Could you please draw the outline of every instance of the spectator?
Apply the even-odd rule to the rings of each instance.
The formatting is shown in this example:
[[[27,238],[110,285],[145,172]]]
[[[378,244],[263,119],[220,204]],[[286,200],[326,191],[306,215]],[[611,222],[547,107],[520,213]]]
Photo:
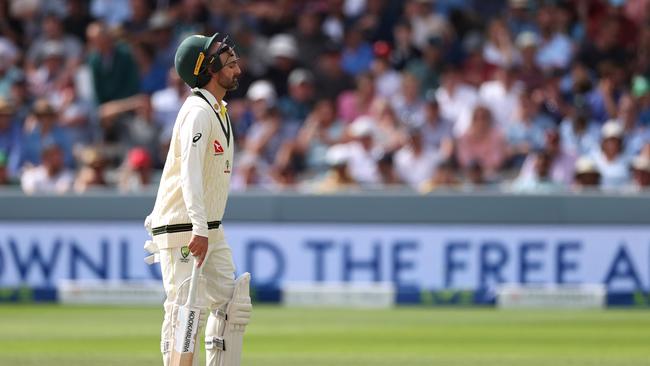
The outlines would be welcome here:
[[[108,185],[105,175],[105,162],[98,148],[94,147],[86,147],[81,152],[79,158],[81,164],[73,185],[74,191],[78,193],[82,193],[99,188],[106,188]]]
[[[378,41],[373,46],[375,57],[371,65],[371,73],[373,74],[375,82],[375,86],[378,96],[390,99],[396,96],[399,91],[402,82],[400,74],[396,70],[391,67],[389,59],[390,51],[390,47],[388,43],[383,41]]]
[[[5,159],[5,165],[10,156],[18,154],[20,131],[20,122],[14,118],[14,112],[12,107],[6,99],[0,99],[0,152],[2,152]]]
[[[413,43],[418,49],[423,49],[428,41],[431,37],[442,39],[449,33],[449,25],[447,19],[440,14],[432,11],[432,5],[430,0],[406,0],[404,7],[404,14],[411,26]]]
[[[398,22],[393,29],[394,43],[393,41],[394,46],[392,50],[390,50],[389,57],[391,67],[398,71],[402,71],[408,63],[420,58],[422,55],[421,51],[413,44],[413,34],[411,25],[407,20],[403,20]]]
[[[597,191],[601,185],[601,175],[592,159],[587,156],[582,156],[576,162],[575,167],[574,190],[579,192],[588,190]]]
[[[233,191],[246,191],[256,188],[263,188],[269,186],[269,179],[268,166],[261,160],[250,154],[244,154],[237,162],[235,165],[230,185],[230,189]]]
[[[255,118],[246,134],[242,149],[247,153],[258,157],[268,164],[272,164],[275,160],[278,151],[279,151],[283,141],[282,130],[282,117],[277,107],[269,106],[265,107],[261,107],[259,111],[255,113]]]
[[[650,128],[646,125],[641,125],[638,113],[638,107],[633,97],[629,95],[624,95],[619,100],[617,120],[622,124],[624,137],[625,155],[629,157],[637,156],[646,142],[650,142]]]
[[[151,185],[152,181],[152,159],[150,154],[147,149],[140,147],[136,147],[129,150],[121,169],[118,186],[119,190],[124,193],[141,192]]]
[[[472,31],[464,37],[460,46],[463,51],[456,51],[463,54],[455,56],[459,58],[458,62],[461,67],[461,71],[465,82],[475,88],[479,87],[486,81],[492,78],[495,67],[484,60],[482,48],[483,38],[477,31]]]
[[[629,158],[623,154],[624,149],[623,142],[623,127],[616,121],[609,121],[602,126],[602,132],[601,149],[592,153],[592,157],[601,175],[602,179],[601,185],[604,190],[611,190],[621,188],[628,183],[630,177],[629,166]]]
[[[17,54],[17,52],[12,44],[7,41],[0,43],[0,98],[9,98],[12,84],[20,77],[21,73],[20,69],[14,65]]]
[[[382,187],[388,188],[389,187],[396,187],[405,183],[400,177],[396,170],[394,158],[394,153],[385,153],[378,157],[377,162],[377,167]]]
[[[520,56],[512,41],[512,37],[505,23],[502,19],[496,18],[490,22],[487,32],[487,41],[483,47],[483,57],[487,63],[503,68],[509,67],[519,61]]]
[[[419,191],[424,194],[439,190],[450,189],[454,189],[459,187],[461,183],[459,179],[455,164],[451,161],[447,160],[438,165],[435,174],[419,188]]]
[[[57,148],[62,151],[64,166],[71,169],[74,165],[72,151],[72,146],[69,137],[64,129],[59,126],[59,117],[57,112],[47,100],[42,99],[35,102],[31,113],[25,122],[24,128],[19,141],[19,157],[11,160],[14,166],[10,167],[10,171],[17,174],[22,168],[32,166],[37,166],[41,164],[41,158],[44,154],[43,150],[44,146],[57,145]]]
[[[42,98],[47,97],[51,94],[64,83],[67,77],[64,71],[64,57],[65,53],[62,43],[57,41],[47,41],[41,47],[41,64],[28,74],[29,85],[31,93],[37,97]]]
[[[121,160],[124,149],[134,146],[145,146],[151,151],[157,150],[158,132],[158,124],[154,119],[150,97],[147,95],[136,95],[131,97],[104,103],[99,109],[99,116],[102,129],[102,142],[110,151],[105,151],[108,159],[113,165],[117,165]]]
[[[308,169],[316,173],[322,172],[327,168],[326,153],[331,146],[342,143],[344,125],[336,116],[334,103],[330,100],[324,99],[317,102],[315,108],[308,117],[298,133],[296,143],[297,153],[304,157],[305,163]]]
[[[440,109],[438,104],[434,98],[430,98],[425,102],[424,109],[424,124],[422,127],[422,132],[424,143],[427,146],[433,147],[444,161],[452,157],[454,149],[454,142],[452,132],[452,124],[447,120],[440,116]]]
[[[78,94],[75,82],[71,78],[63,81],[50,97],[53,107],[59,111],[60,126],[65,130],[74,145],[89,145],[94,139],[94,129],[95,125],[91,122],[92,108],[88,102],[82,99]]]
[[[344,30],[345,16],[344,8],[345,0],[333,0],[325,2],[326,9],[323,22],[322,23],[322,32],[333,41],[339,43],[343,41],[345,31]]]
[[[303,124],[309,113],[313,107],[314,89],[314,78],[312,73],[305,69],[295,69],[289,74],[288,81],[288,95],[284,97],[280,98],[278,106],[286,122],[295,126],[294,128],[298,127]]]
[[[376,163],[378,158],[382,153],[375,144],[374,135],[376,121],[372,118],[367,116],[363,116],[356,119],[350,126],[350,133],[353,140],[346,145],[347,150],[347,162],[350,176],[361,185],[370,186],[376,185],[380,183],[380,178]]]
[[[317,99],[327,98],[328,99],[335,99],[345,91],[354,89],[355,85],[349,76],[343,70],[341,64],[341,52],[340,47],[336,44],[331,42],[326,44],[324,51],[315,62],[317,66],[317,72],[315,72],[316,82],[315,90]]]
[[[475,161],[470,163],[468,167],[464,171],[463,189],[469,191],[474,191],[479,190],[488,186],[492,182],[488,182],[484,174],[483,169],[479,162]]]
[[[353,190],[359,187],[349,172],[348,163],[348,150],[346,146],[342,145],[334,145],[328,149],[326,156],[326,160],[330,168],[324,178],[316,183],[314,190],[318,193],[332,193]]]
[[[68,0],[66,3],[66,14],[62,21],[64,29],[64,33],[74,36],[80,41],[84,43],[86,42],[86,30],[89,24],[96,20],[94,17],[90,15],[88,7],[88,0]]]
[[[487,177],[493,177],[497,175],[506,158],[506,141],[502,134],[495,125],[490,111],[487,107],[479,105],[474,110],[471,124],[467,131],[459,137],[456,156],[461,167],[466,168],[474,161],[479,162],[484,169]]]
[[[337,107],[339,115],[344,122],[349,123],[356,119],[357,117],[365,115],[369,113],[372,104],[375,99],[375,93],[374,80],[371,74],[362,74],[356,77],[356,86],[355,90],[343,92],[338,98]]]
[[[130,16],[123,22],[122,26],[127,34],[137,39],[139,38],[148,30],[149,20],[152,14],[153,8],[152,4],[154,0],[130,0]]]
[[[163,10],[159,10],[152,14],[149,20],[149,35],[146,40],[155,48],[155,63],[167,68],[173,67],[174,63],[174,57],[176,49],[181,40],[174,37],[174,23],[167,11]]]
[[[377,98],[373,103],[369,114],[376,122],[374,126],[374,133],[375,143],[381,150],[393,152],[403,146],[407,140],[404,123],[399,119],[389,101],[385,99]]]
[[[606,19],[596,27],[598,33],[588,42],[583,44],[579,52],[578,59],[587,65],[590,69],[595,70],[602,62],[606,61],[621,65],[628,59],[628,54],[618,41],[620,33],[620,27],[617,21],[612,19]]]
[[[362,31],[358,26],[352,26],[346,34],[344,47],[341,61],[343,70],[350,75],[356,76],[369,71],[373,56],[372,46],[364,39]]]
[[[566,150],[562,147],[559,133],[555,130],[551,129],[546,131],[545,138],[545,143],[543,150],[551,156],[550,177],[553,182],[567,186],[573,181],[576,157],[574,153]],[[535,157],[532,155],[528,155],[521,168],[518,179],[524,180],[529,179],[524,177],[534,174],[535,166]]]
[[[24,74],[19,74],[13,82],[10,88],[10,94],[8,101],[13,105],[15,118],[20,122],[24,121],[31,112],[35,99],[29,90],[27,81]]]
[[[553,6],[547,5],[537,11],[537,23],[539,28],[540,40],[537,56],[537,63],[542,69],[547,70],[554,68],[564,70],[569,66],[573,53],[573,48],[570,39],[565,35],[559,32],[557,26],[557,19],[554,18],[554,10]]]
[[[632,164],[633,182],[633,190],[638,191],[646,191],[650,190],[650,159],[645,157],[639,156],[633,160]]]
[[[617,104],[622,92],[622,85],[624,77],[624,72],[622,68],[610,63],[602,63],[599,68],[600,79],[597,86],[585,95],[585,102],[591,112],[592,119],[599,123],[604,123],[607,119],[614,118],[617,114]]]
[[[329,41],[328,37],[323,34],[322,30],[320,17],[316,8],[307,5],[305,11],[297,18],[297,27],[293,33],[298,49],[298,58],[300,63],[308,67],[315,65],[314,61],[318,59]]]
[[[41,164],[28,169],[22,174],[21,181],[21,186],[24,193],[29,195],[38,194],[62,194],[70,191],[74,180],[74,173],[66,168],[64,162],[64,151],[56,144],[48,144],[43,146],[41,153]]]
[[[444,57],[443,42],[441,39],[432,37],[427,42],[422,52],[422,58],[413,59],[406,65],[406,71],[414,75],[421,82],[421,91],[423,98],[428,91],[437,89],[440,85],[440,76],[443,65],[443,55]]]
[[[413,128],[409,128],[409,139],[406,145],[400,149],[395,154],[395,168],[401,180],[415,189],[421,186],[433,176],[437,166],[440,162],[440,157],[432,146],[425,145],[423,139],[422,133],[419,129]]]
[[[155,51],[152,45],[143,42],[139,42],[134,45],[133,51],[134,59],[138,66],[140,91],[142,93],[150,94],[162,89],[165,87],[165,78],[167,71],[166,67],[155,58]]]
[[[391,104],[401,125],[413,127],[421,127],[424,123],[424,103],[421,95],[419,82],[414,75],[403,72],[401,86],[401,92],[391,99]]]
[[[288,34],[277,34],[270,39],[268,49],[268,55],[272,60],[265,75],[262,78],[270,81],[273,85],[275,90],[280,97],[287,95],[288,90],[287,81],[290,73],[295,69],[299,67],[298,60],[298,47],[294,38]]]
[[[532,93],[525,92],[519,96],[519,103],[513,121],[507,125],[506,132],[507,141],[510,147],[510,156],[515,167],[520,167],[529,152],[542,149],[545,144],[546,132],[554,127],[551,119],[539,112],[539,107],[532,99]]]
[[[457,136],[463,133],[469,124],[463,121],[459,121],[462,114],[470,114],[478,100],[478,93],[474,88],[462,82],[462,77],[458,68],[454,66],[449,66],[443,74],[441,86],[436,90],[435,95],[436,100],[440,108],[440,115],[451,122],[454,126],[454,131]]]
[[[60,16],[55,13],[47,13],[42,20],[42,33],[39,37],[32,41],[26,57],[27,65],[26,69],[28,73],[36,69],[38,64],[48,56],[46,52],[50,52],[47,45],[50,44],[56,44],[60,49],[60,54],[62,65],[62,70],[65,70],[65,75],[68,77],[72,76],[76,68],[81,62],[83,48],[79,39],[72,35],[65,33],[64,25]]]
[[[101,22],[94,22],[89,25],[87,29],[87,34],[88,42],[92,47],[88,55],[88,64],[90,68],[93,80],[94,91],[96,100],[99,104],[132,96],[138,92],[139,88],[139,82],[138,69],[133,56],[127,45],[115,42],[107,26]]]
[[[90,7],[91,13],[93,17],[98,18],[105,19],[108,24],[113,27],[124,23],[130,16],[131,8],[129,5],[129,0],[92,0]]]
[[[516,36],[526,32],[532,32],[538,30],[530,15],[532,12],[529,6],[531,2],[528,0],[508,0],[508,5],[506,17],[506,22],[511,33]]]
[[[479,93],[479,98],[481,103],[489,107],[498,128],[505,132],[508,128],[508,124],[513,120],[515,111],[524,88],[524,84],[516,79],[516,69],[511,65],[506,67],[502,67],[497,70],[495,80],[487,81],[480,86]]]
[[[519,67],[519,78],[524,84],[526,89],[530,89],[530,90],[541,87],[543,85],[544,75],[536,60],[537,49],[539,42],[537,35],[533,32],[522,32],[516,39],[516,45],[521,56],[521,59]]]
[[[167,84],[166,88],[153,93],[151,100],[153,111],[155,115],[155,120],[159,122],[161,130],[160,135],[162,145],[167,145],[171,138],[174,124],[178,113],[184,101],[189,94],[190,90],[181,79],[173,68],[170,68],[167,74]],[[166,153],[162,155],[160,156],[166,156]]]
[[[600,134],[599,128],[597,123],[589,121],[589,117],[587,113],[583,111],[576,111],[573,117],[564,119],[560,126],[560,132],[563,150],[571,153],[575,155],[584,155],[589,154],[598,149]]]
[[[562,185],[554,181],[551,176],[551,165],[554,157],[549,153],[544,151],[539,151],[535,155],[533,174],[521,176],[513,183],[513,191],[520,193],[553,193],[561,190]]]

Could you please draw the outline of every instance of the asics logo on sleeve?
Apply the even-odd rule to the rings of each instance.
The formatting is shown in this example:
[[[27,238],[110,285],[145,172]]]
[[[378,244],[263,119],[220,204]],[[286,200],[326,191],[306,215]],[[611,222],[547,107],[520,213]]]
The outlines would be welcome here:
[[[201,139],[202,135],[201,133],[196,133],[193,138],[192,141],[194,143],[195,143]]]

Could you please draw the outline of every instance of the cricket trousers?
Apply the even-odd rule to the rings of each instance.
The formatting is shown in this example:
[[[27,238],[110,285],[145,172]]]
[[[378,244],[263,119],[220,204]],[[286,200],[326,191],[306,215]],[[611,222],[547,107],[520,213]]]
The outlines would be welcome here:
[[[213,312],[218,309],[223,311],[232,297],[234,288],[234,267],[231,250],[225,242],[219,243],[210,243],[206,257],[202,265],[201,276],[198,283],[197,298],[197,305],[202,309],[200,314],[200,326],[198,330],[196,352],[194,353],[193,366],[197,366],[204,333],[208,335],[216,330],[204,328],[209,318],[215,318],[209,320],[210,325],[218,321]],[[165,313],[161,333],[161,349],[165,366],[169,364],[170,356],[178,306],[184,304],[187,298],[189,290],[189,281],[194,261],[187,247],[178,247],[176,248],[160,249],[160,262],[164,287],[167,296],[164,305]],[[215,356],[208,353],[206,365],[212,365],[211,358]]]

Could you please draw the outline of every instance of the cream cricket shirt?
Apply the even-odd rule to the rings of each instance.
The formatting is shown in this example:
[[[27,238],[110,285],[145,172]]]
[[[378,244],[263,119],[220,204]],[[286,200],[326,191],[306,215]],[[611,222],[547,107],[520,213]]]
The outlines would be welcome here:
[[[151,217],[151,223],[153,228],[179,224],[191,224],[191,230],[159,234],[152,237],[159,249],[187,246],[192,234],[208,237],[210,244],[224,241],[222,228],[208,230],[208,222],[221,221],[224,213],[229,191],[229,187],[233,161],[234,138],[232,134],[232,129],[225,105],[220,106],[214,96],[205,89],[196,88],[186,100],[180,110],[174,125],[172,138],[161,179],[154,208]],[[206,100],[202,99],[197,93],[201,93]]]

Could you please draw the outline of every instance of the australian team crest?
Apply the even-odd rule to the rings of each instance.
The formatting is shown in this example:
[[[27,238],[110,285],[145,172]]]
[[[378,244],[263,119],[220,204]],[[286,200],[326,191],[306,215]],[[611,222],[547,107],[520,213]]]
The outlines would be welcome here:
[[[189,261],[188,256],[189,258],[190,252],[190,250],[188,246],[185,246],[181,247],[181,256],[180,261],[183,263],[188,263]]]

